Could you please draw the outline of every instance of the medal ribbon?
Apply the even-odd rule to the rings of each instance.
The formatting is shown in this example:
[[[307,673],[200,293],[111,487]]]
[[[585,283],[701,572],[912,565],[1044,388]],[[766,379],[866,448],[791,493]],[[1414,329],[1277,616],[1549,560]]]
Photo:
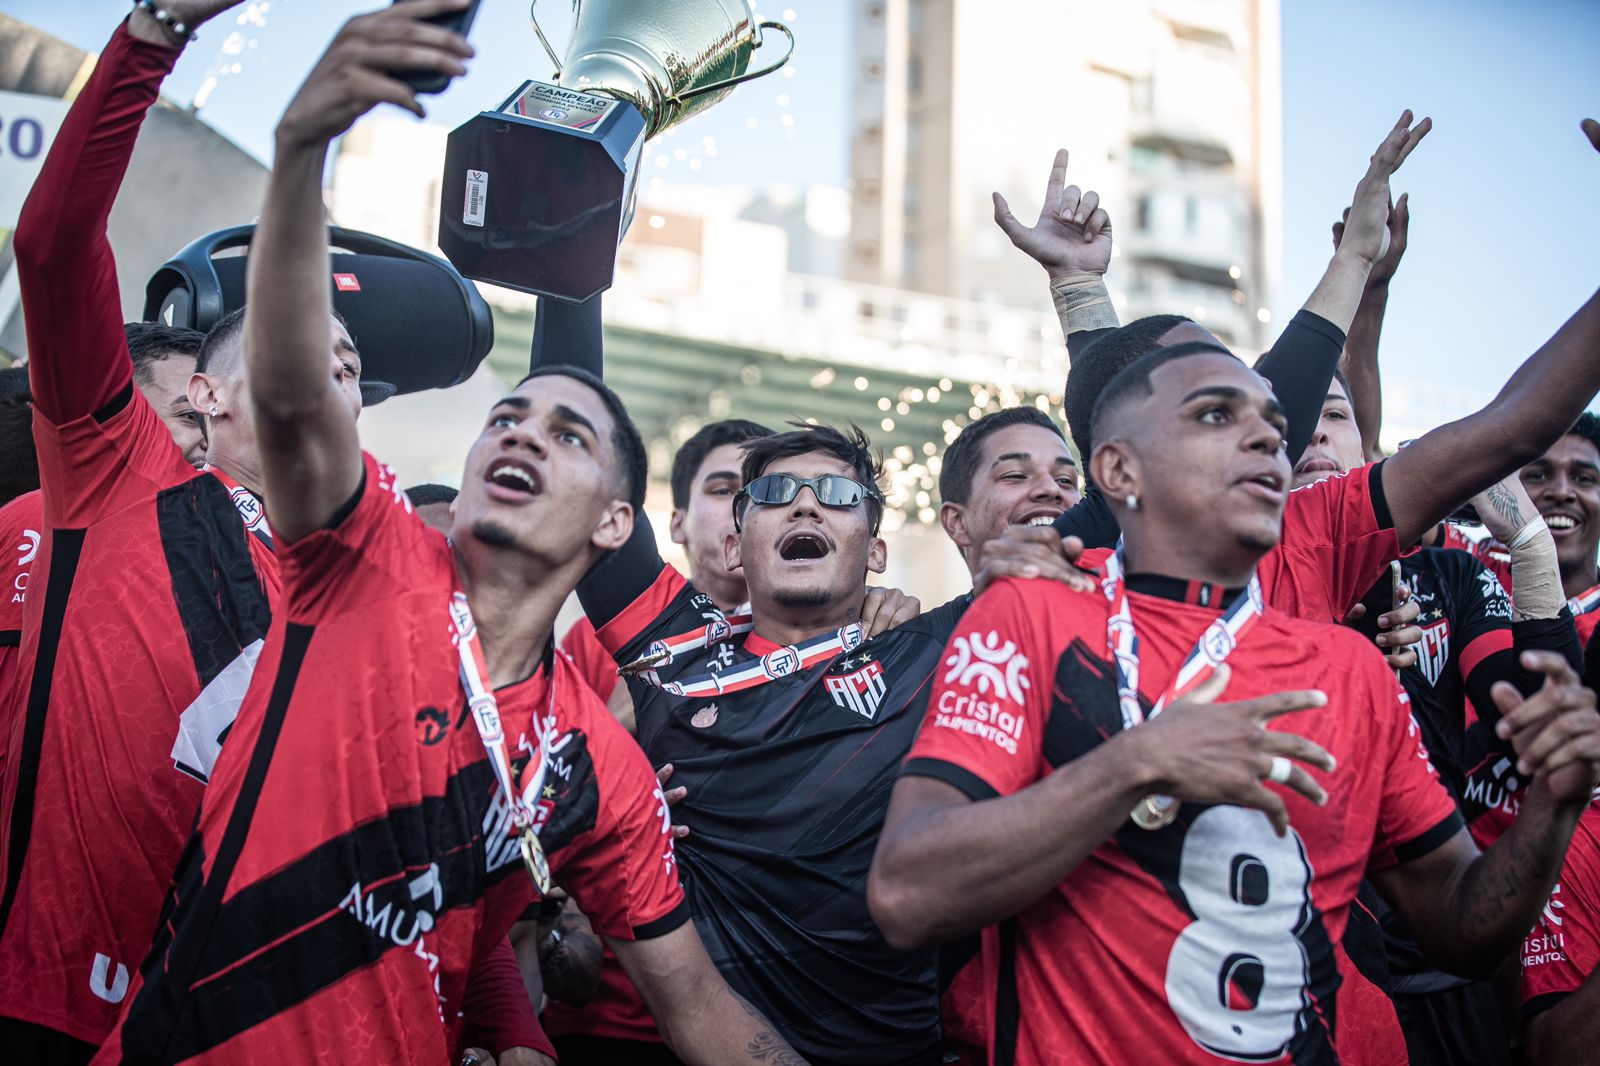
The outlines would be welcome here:
[[[1578,616],[1590,613],[1600,607],[1600,584],[1567,601],[1569,608],[1574,616]]]
[[[656,668],[668,664],[680,656],[751,630],[754,624],[750,615],[739,615],[716,620],[703,627],[652,643],[645,654],[619,671],[676,696],[703,697],[727,694],[755,687],[783,677],[802,672],[817,664],[853,650],[865,641],[865,631],[859,622],[794,645],[781,647],[736,669],[719,674],[707,674],[677,682],[662,681]]]
[[[545,711],[534,720],[531,730],[535,745],[531,760],[524,772],[525,787],[519,792],[512,783],[511,761],[496,698],[488,679],[488,669],[468,600],[463,591],[456,590],[451,598],[450,612],[459,659],[459,677],[474,721],[497,780],[512,812],[515,834],[534,827],[533,806],[542,790],[548,769],[546,753],[554,726],[555,662],[551,658],[547,680],[548,695]]]
[[[1264,604],[1259,578],[1253,573],[1247,587],[1201,635],[1188,653],[1177,672],[1146,715],[1142,710],[1138,696],[1139,672],[1139,639],[1131,617],[1123,572],[1123,553],[1121,547],[1107,559],[1101,586],[1111,608],[1107,625],[1108,647],[1117,670],[1118,692],[1124,728],[1131,728],[1159,714],[1171,702],[1182,699],[1214,674],[1217,667],[1226,661],[1246,633],[1262,616]]]
[[[247,532],[261,540],[270,551],[275,549],[262,501],[249,490],[235,481],[220,469],[208,464],[202,469],[216,477],[228,491],[230,499],[239,515]]]

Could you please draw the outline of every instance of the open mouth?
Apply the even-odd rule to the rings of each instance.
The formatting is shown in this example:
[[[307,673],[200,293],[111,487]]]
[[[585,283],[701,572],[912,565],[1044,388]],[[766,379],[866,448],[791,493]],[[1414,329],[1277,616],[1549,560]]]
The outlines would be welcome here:
[[[1063,511],[1054,508],[1043,511],[1037,511],[1027,512],[1012,521],[1012,525],[1023,525],[1033,527],[1051,526]]]
[[[1284,478],[1276,472],[1264,472],[1259,474],[1240,479],[1236,484],[1254,494],[1276,501],[1282,498],[1284,487]]]
[[[796,531],[785,536],[780,542],[778,547],[780,558],[786,561],[800,561],[821,559],[828,553],[829,547],[825,539],[817,533],[805,531]]]
[[[1295,475],[1302,475],[1310,473],[1325,473],[1334,474],[1340,472],[1337,464],[1331,460],[1319,457],[1302,461],[1295,469]]]
[[[498,460],[490,466],[487,478],[489,483],[508,492],[527,497],[538,496],[542,490],[542,483],[537,473],[531,468],[521,463],[508,460]]]

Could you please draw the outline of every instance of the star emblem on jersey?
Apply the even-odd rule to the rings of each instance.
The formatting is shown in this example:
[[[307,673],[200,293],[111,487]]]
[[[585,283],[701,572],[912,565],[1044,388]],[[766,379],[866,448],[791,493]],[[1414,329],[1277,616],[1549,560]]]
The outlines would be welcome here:
[[[878,709],[886,692],[886,680],[881,665],[874,661],[851,673],[842,675],[829,675],[824,678],[825,687],[834,703],[841,708],[855,712],[870,721],[874,720]]]

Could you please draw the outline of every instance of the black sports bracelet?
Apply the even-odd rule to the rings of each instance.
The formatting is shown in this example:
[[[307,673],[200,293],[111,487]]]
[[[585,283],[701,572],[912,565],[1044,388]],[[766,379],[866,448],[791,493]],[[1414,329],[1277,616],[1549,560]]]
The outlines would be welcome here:
[[[133,0],[133,8],[143,10],[166,29],[170,32],[191,42],[197,40],[197,34],[192,31],[188,25],[180,20],[170,12],[157,6],[154,0]]]

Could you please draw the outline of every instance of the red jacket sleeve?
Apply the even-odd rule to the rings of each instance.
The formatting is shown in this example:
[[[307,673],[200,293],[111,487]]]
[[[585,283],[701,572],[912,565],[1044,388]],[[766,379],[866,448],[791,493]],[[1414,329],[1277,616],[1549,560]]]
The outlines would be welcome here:
[[[57,426],[107,407],[131,386],[131,364],[126,345],[115,264],[106,232],[108,218],[128,165],[143,119],[180,52],[136,40],[120,26],[103,52],[90,79],[69,110],[22,211],[13,244],[27,329],[30,380],[36,411]]]
[[[519,963],[509,940],[501,939],[469,974],[463,1000],[463,1011],[467,1027],[468,1044],[485,1048],[497,1057],[512,1048],[530,1048],[552,1058],[557,1057],[554,1048],[543,1031],[523,981]]]

